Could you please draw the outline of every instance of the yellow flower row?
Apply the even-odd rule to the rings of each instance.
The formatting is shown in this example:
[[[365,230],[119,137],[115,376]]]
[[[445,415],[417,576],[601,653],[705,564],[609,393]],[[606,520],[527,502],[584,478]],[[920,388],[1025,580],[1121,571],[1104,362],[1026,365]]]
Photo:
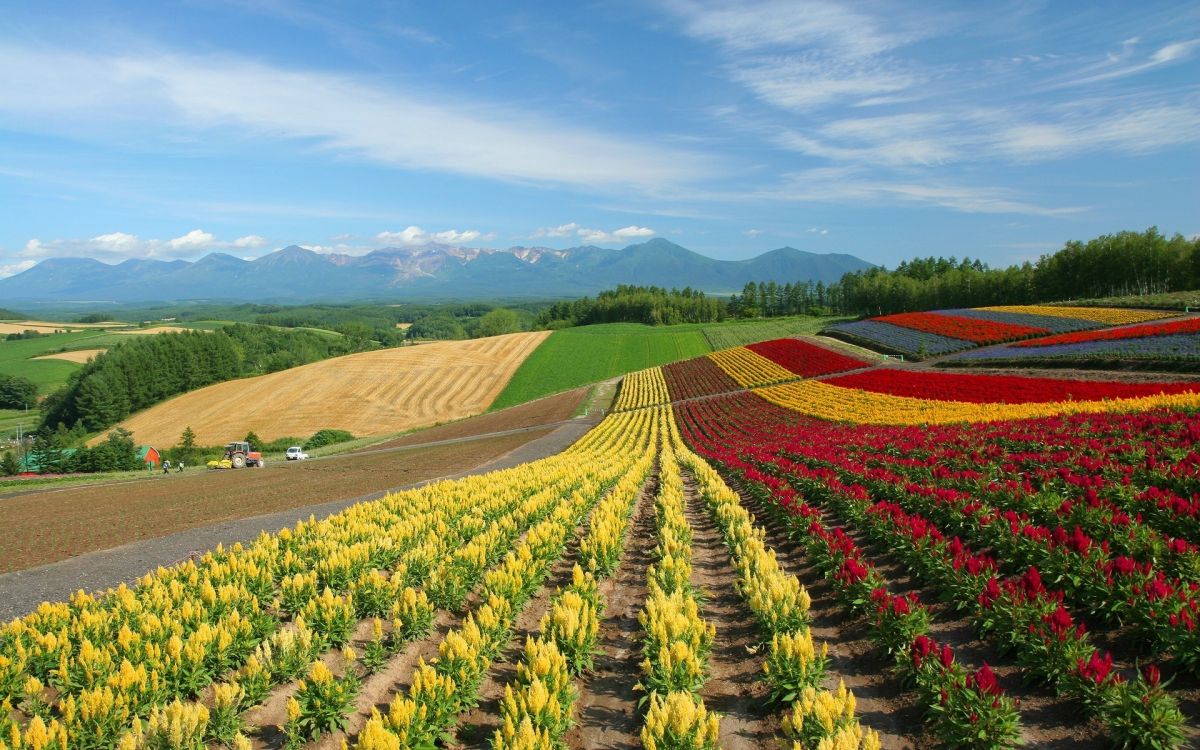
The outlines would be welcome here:
[[[786,574],[779,565],[773,550],[766,548],[764,530],[754,525],[752,516],[743,507],[739,497],[707,462],[680,443],[677,447],[681,461],[691,472],[729,550],[731,562],[738,573],[737,587],[764,632],[772,637],[764,666],[764,677],[771,686],[771,699],[791,704],[790,712],[784,719],[785,730],[796,743],[797,750],[816,748],[823,750],[879,750],[879,737],[873,730],[861,728],[855,715],[854,696],[841,685],[835,694],[821,688],[827,662],[828,644],[816,647],[808,627],[809,595],[797,578]]]
[[[669,425],[659,454],[660,486],[655,501],[658,561],[647,570],[648,597],[639,618],[644,634],[643,646],[642,679],[637,688],[648,692],[650,706],[641,735],[643,746],[649,749],[685,747],[706,750],[717,747],[719,716],[708,712],[699,694],[708,677],[708,659],[715,637],[715,627],[701,618],[697,592],[690,582],[692,554],[692,531],[686,516],[686,503],[680,466],[673,445],[679,436],[672,417],[668,417]]]
[[[1133,324],[1177,316],[1178,313],[1167,311],[1141,310],[1122,308],[1064,306],[1018,305],[981,307],[977,309],[988,311],[1007,312],[1079,319],[1112,325]]]
[[[613,408],[617,412],[669,403],[671,400],[661,367],[654,367],[645,370],[629,373],[622,378],[620,391]]]
[[[532,528],[497,568],[484,575],[481,595],[487,602],[466,618],[462,627],[447,634],[439,646],[439,655],[434,665],[420,663],[407,695],[395,697],[386,717],[375,712],[358,738],[358,749],[406,747],[431,742],[452,727],[459,711],[471,704],[488,667],[508,641],[515,616],[540,585],[554,560],[558,558],[583,515],[597,504],[605,487],[624,488],[646,476],[646,455],[652,455],[662,417],[658,410],[644,410],[611,416],[564,454],[562,466],[573,466],[579,486],[560,500],[560,505],[547,518]],[[526,643],[526,659],[518,669],[521,690],[508,689],[501,709],[505,720],[497,740],[503,747],[546,747],[551,735],[560,736],[568,724],[574,689],[567,661],[553,640],[540,639]],[[578,568],[573,584],[585,591],[594,590],[594,582]],[[565,612],[552,621],[565,631],[578,630]],[[551,621],[542,629],[553,630]]]
[[[706,355],[739,384],[745,387],[756,387],[796,379],[800,376],[767,358],[743,347],[736,347],[710,353]]]
[[[599,611],[602,607],[596,576],[607,577],[615,570],[632,510],[653,463],[654,448],[661,439],[661,425],[671,420],[670,408],[646,410],[652,417],[652,440],[639,459],[592,512],[588,532],[580,545],[580,559],[588,568],[588,573],[578,563],[573,567],[571,584],[552,599],[550,610],[540,622],[540,638],[527,640],[524,662],[518,666],[516,679],[505,687],[505,697],[501,705],[501,728],[494,731],[492,750],[552,750],[563,746],[563,737],[573,722],[572,709],[578,695],[573,679],[591,666],[599,632]]]
[[[469,542],[482,535],[490,552],[511,543],[513,516],[533,518],[555,510],[565,494],[596,491],[616,479],[630,456],[645,455],[647,414],[606,422],[560,456],[491,475],[435,484],[353,507],[322,521],[311,519],[274,535],[265,534],[250,545],[214,550],[200,559],[144,576],[135,588],[122,587],[99,595],[76,594],[69,602],[42,605],[36,612],[0,628],[0,703],[17,695],[29,676],[44,679],[60,691],[55,718],[70,736],[86,737],[100,748],[114,742],[136,716],[149,716],[154,708],[195,692],[232,668],[247,666],[257,644],[279,625],[270,605],[288,599],[293,609],[306,609],[329,585],[332,599],[313,607],[309,618],[340,628],[355,618],[348,610],[354,595],[337,593],[346,587],[377,585],[371,571],[386,567],[420,582],[441,564],[469,562],[476,547]],[[257,659],[255,680],[275,668]],[[497,522],[506,533],[494,535]]]
[[[757,394],[775,404],[811,416],[826,420],[876,424],[934,424],[964,422],[974,423],[1044,417],[1063,414],[1140,411],[1160,408],[1200,408],[1200,394],[1190,393],[1095,401],[1075,401],[1016,404],[981,404],[912,398],[839,387],[818,381],[800,381],[756,390]]]

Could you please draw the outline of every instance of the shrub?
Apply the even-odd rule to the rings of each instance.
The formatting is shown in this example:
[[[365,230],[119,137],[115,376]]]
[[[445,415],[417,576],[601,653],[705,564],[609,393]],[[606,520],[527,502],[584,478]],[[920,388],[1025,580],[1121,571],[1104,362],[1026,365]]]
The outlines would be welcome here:
[[[350,432],[343,430],[326,428],[320,430],[313,435],[305,442],[303,446],[305,450],[309,450],[325,446],[349,441],[355,439]]]

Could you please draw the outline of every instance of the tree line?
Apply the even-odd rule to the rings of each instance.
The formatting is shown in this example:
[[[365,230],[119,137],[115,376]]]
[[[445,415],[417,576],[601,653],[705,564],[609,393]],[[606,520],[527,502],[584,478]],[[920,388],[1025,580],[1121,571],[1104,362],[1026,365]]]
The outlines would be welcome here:
[[[105,429],[131,414],[177,394],[226,380],[278,371],[331,357],[363,350],[363,341],[302,330],[282,330],[258,325],[234,324],[212,332],[191,331],[132,338],[102,353],[71,375],[67,385],[44,399],[41,430],[52,430],[62,425],[74,428],[77,424],[89,432]]]
[[[1186,238],[1179,234],[1168,238],[1152,227],[1144,232],[1128,231],[1101,236],[1085,242],[1072,241],[1056,252],[1043,255],[1036,261],[994,269],[975,259],[920,258],[902,263],[893,271],[879,268],[844,275],[838,285],[839,312],[856,315],[878,315],[898,312],[1007,304],[1027,304],[1111,296],[1156,294],[1200,288],[1200,237]]]
[[[657,286],[618,285],[615,289],[602,291],[594,299],[589,297],[555,303],[538,314],[534,321],[536,327],[546,329],[615,322],[632,322],[653,325],[718,322],[726,318],[727,306],[724,301],[690,288],[668,290]]]

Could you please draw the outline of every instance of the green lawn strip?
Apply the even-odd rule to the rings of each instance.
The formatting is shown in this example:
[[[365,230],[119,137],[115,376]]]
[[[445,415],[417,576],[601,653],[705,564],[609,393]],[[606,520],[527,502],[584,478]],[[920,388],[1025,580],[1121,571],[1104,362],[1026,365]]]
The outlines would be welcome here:
[[[645,368],[702,355],[711,350],[699,324],[655,327],[630,323],[614,323],[564,329],[553,332],[519,367],[511,380],[489,409],[494,410],[525,403],[531,400]]]
[[[767,340],[798,335],[812,335],[828,325],[849,318],[797,316],[793,317],[751,321],[733,321],[720,324],[705,326],[703,332],[714,350],[729,348]]]

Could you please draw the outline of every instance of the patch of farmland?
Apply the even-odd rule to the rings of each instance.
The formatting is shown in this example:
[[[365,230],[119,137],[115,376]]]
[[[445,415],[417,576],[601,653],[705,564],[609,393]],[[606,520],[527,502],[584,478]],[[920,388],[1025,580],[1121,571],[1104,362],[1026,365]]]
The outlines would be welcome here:
[[[506,408],[548,395],[631,372],[705,354],[711,349],[699,325],[683,325],[660,327],[627,323],[616,323],[585,326],[554,331],[546,341],[524,361],[492,405],[492,409]]]
[[[114,331],[115,333],[127,335],[152,335],[162,333],[175,333],[186,332],[194,329],[177,326],[153,326],[153,327]]]
[[[757,342],[801,335],[813,335],[824,327],[841,319],[801,316],[750,322],[730,322],[717,325],[704,326],[703,331],[705,336],[714,350],[725,349]]]
[[[242,436],[250,429],[266,440],[287,435],[307,435],[326,427],[345,429],[356,435],[380,435],[469,416],[485,410],[521,363],[549,334],[538,332],[388,349],[335,358],[276,373],[218,384],[188,393],[139,413],[122,423],[139,442],[163,446],[175,445],[185,427],[191,426],[200,445],[217,445]]]
[[[96,348],[92,349],[83,349],[43,355],[32,358],[38,360],[61,360],[74,363],[83,364],[107,350],[103,348]]]

